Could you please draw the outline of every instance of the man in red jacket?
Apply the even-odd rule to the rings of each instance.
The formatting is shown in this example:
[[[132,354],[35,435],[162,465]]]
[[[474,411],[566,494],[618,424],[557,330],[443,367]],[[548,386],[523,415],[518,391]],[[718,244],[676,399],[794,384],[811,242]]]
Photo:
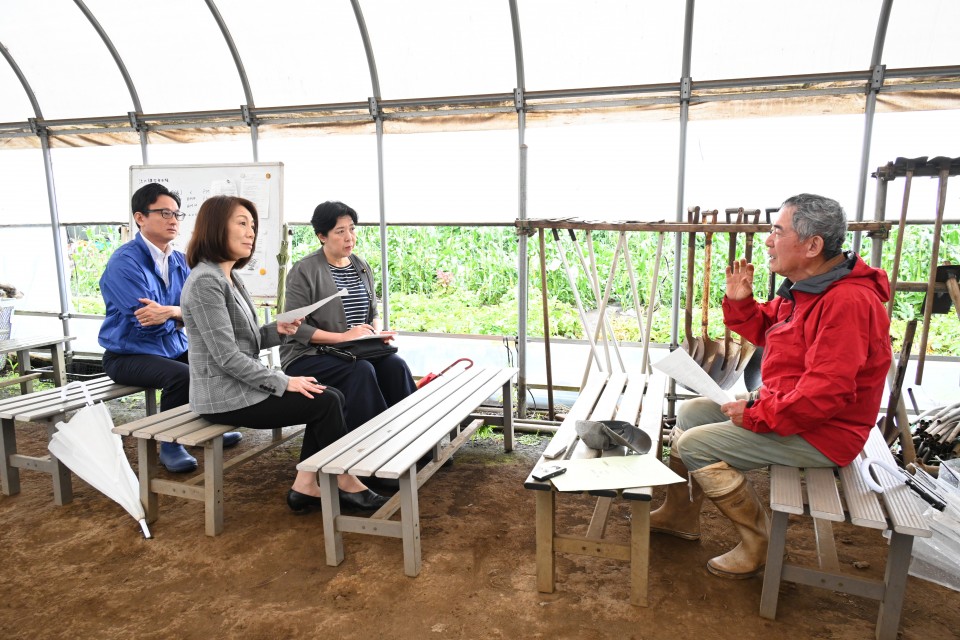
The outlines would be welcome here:
[[[885,304],[891,294],[886,272],[866,265],[855,253],[841,251],[846,234],[846,215],[836,200],[802,193],[783,202],[766,243],[770,269],[786,278],[773,301],[759,304],[753,297],[754,266],[741,259],[726,270],[725,325],[765,350],[761,370],[764,385],[748,396],[721,406],[703,397],[685,402],[678,413],[669,466],[680,475],[691,478],[689,485],[669,485],[665,503],[651,515],[651,530],[693,540],[700,538],[699,513],[704,495],[711,498],[720,511],[733,522],[742,539],[735,549],[708,561],[708,571],[725,578],[746,578],[759,574],[765,564],[769,524],[767,513],[742,472],[774,464],[804,467],[847,466],[862,449],[877,418],[892,355]]]

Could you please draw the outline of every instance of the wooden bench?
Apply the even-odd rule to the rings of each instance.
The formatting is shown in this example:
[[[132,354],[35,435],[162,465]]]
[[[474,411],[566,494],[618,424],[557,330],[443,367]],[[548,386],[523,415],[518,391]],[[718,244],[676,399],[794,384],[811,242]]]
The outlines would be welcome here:
[[[641,487],[612,491],[588,491],[589,495],[598,497],[587,531],[582,535],[558,533],[556,525],[556,491],[550,481],[538,482],[530,475],[523,486],[536,491],[536,555],[538,592],[554,593],[556,578],[556,554],[561,553],[614,559],[628,562],[630,566],[631,586],[630,603],[639,606],[647,606],[651,487]],[[575,424],[577,420],[598,420],[617,419],[635,424],[649,436],[652,443],[650,454],[660,460],[662,411],[666,377],[658,371],[652,375],[592,374],[559,429],[545,449],[535,468],[562,457],[575,459],[596,457],[598,453],[576,438]],[[604,538],[606,524],[613,501],[618,496],[628,501],[631,511],[631,532],[629,544]],[[606,455],[625,455],[625,447],[602,452]]]
[[[24,337],[0,341],[0,355],[12,352],[17,352],[17,376],[0,382],[0,386],[5,386],[13,384],[21,384],[21,394],[25,395],[33,392],[33,381],[43,375],[39,372],[31,370],[30,352],[45,350],[50,352],[53,378],[56,386],[63,386],[66,382],[64,344],[74,339],[72,336],[38,336],[36,337]]]
[[[18,454],[16,442],[15,421],[46,423],[48,441],[56,430],[56,424],[66,419],[67,413],[82,408],[87,402],[80,388],[68,388],[66,401],[61,399],[61,388],[13,397],[0,401],[0,421],[2,425],[2,437],[0,441],[0,477],[3,495],[14,495],[20,492],[19,468],[29,469],[50,474],[53,480],[54,503],[58,505],[69,503],[73,498],[70,470],[51,454],[36,457]],[[148,414],[156,412],[156,390],[114,383],[107,375],[85,383],[94,401],[106,401],[142,392],[146,395],[146,410]]]
[[[883,460],[892,465],[896,463],[878,429],[874,427],[862,454],[848,466],[841,468],[809,468],[802,471],[798,468],[775,465],[770,467],[770,502],[773,518],[759,614],[768,619],[775,619],[780,583],[784,581],[823,588],[880,601],[875,637],[881,640],[897,638],[914,536],[931,537],[932,533],[922,514],[924,507],[909,487],[878,469],[877,478],[885,493],[879,495],[869,489],[862,479],[860,468],[864,458]],[[869,579],[840,571],[831,522],[844,521],[860,527],[892,531],[883,580]],[[788,519],[790,514],[812,516],[816,537],[819,568],[805,567],[783,560]]]
[[[223,473],[303,433],[304,427],[273,429],[271,440],[224,461],[223,450],[223,434],[237,429],[231,426],[214,424],[194,413],[186,405],[113,428],[113,433],[137,438],[138,470],[141,499],[148,523],[155,522],[159,516],[159,495],[163,495],[204,502],[205,532],[207,536],[216,536],[223,532]],[[154,441],[177,443],[187,446],[199,446],[203,448],[203,472],[181,481],[159,478],[159,456]]]
[[[503,395],[503,427],[505,452],[513,450],[513,437],[511,381],[517,374],[517,368],[487,368],[473,367],[455,375],[450,374],[437,378],[408,397],[299,464],[297,470],[317,473],[321,493],[325,551],[328,566],[338,566],[344,559],[342,534],[346,532],[402,538],[405,575],[417,576],[421,569],[420,532],[418,490],[469,438],[484,423],[482,418],[473,419],[465,429],[461,423],[490,396],[501,390]],[[360,477],[373,477],[399,480],[399,492],[369,518],[341,515],[336,475],[347,472]],[[434,460],[418,471],[417,462],[432,450]],[[399,509],[400,521],[390,519]],[[441,446],[449,435],[449,444]]]

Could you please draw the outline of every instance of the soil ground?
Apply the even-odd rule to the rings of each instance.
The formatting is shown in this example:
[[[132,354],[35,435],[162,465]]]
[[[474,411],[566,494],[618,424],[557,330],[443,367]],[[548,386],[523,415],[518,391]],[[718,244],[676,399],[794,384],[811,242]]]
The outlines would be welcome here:
[[[521,485],[546,443],[521,444],[513,454],[504,454],[499,440],[471,441],[420,490],[423,571],[416,579],[404,576],[400,540],[344,534],[345,560],[338,568],[325,565],[320,514],[294,515],[283,502],[300,449],[297,439],[225,475],[225,533],[213,539],[203,534],[203,504],[161,496],[160,519],[152,525],[153,539],[144,540],[135,522],[120,507],[75,478],[75,501],[61,508],[53,505],[49,476],[22,470],[22,493],[0,497],[0,638],[341,638],[345,639],[500,638],[710,638],[714,639],[825,638],[844,640],[872,638],[878,607],[875,601],[797,585],[783,585],[776,622],[758,617],[761,580],[729,581],[709,575],[706,560],[732,547],[738,539],[730,523],[708,503],[702,515],[703,540],[690,542],[656,534],[652,535],[648,609],[629,606],[629,575],[625,563],[582,557],[559,557],[554,594],[537,593],[535,578],[534,497]],[[960,625],[960,596],[946,588],[910,577],[900,626],[903,640],[956,638]],[[879,532],[842,525],[836,527],[841,563],[871,577],[883,576],[885,543]],[[589,497],[570,495],[558,500],[558,520],[571,530],[584,531],[593,505]],[[787,541],[792,558],[814,559],[815,542],[808,522],[792,521]],[[41,426],[18,425],[20,451],[37,455],[45,448],[45,431]],[[627,508],[617,503],[608,528],[609,537],[628,540]],[[117,423],[142,416],[142,408],[125,400],[108,403]],[[245,441],[227,455],[242,453],[266,433],[246,432]],[[762,497],[768,494],[766,473],[749,474]],[[136,469],[133,442],[127,442],[127,455]]]

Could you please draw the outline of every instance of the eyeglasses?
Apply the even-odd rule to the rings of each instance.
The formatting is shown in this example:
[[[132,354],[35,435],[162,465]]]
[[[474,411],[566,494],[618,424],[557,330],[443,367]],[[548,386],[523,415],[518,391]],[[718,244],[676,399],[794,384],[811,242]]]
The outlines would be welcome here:
[[[179,210],[175,211],[170,210],[165,208],[163,209],[147,209],[142,212],[146,214],[155,213],[159,213],[165,219],[169,219],[175,217],[178,221],[182,221],[186,216],[186,214]]]

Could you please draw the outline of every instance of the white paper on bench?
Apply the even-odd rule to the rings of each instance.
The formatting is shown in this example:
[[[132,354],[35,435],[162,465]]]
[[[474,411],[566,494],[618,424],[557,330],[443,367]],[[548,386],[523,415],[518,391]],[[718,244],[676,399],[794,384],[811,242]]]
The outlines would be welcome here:
[[[567,472],[551,479],[558,491],[574,491],[607,490],[664,485],[682,482],[685,480],[663,464],[653,454],[604,457],[564,461],[556,463],[567,468]]]

